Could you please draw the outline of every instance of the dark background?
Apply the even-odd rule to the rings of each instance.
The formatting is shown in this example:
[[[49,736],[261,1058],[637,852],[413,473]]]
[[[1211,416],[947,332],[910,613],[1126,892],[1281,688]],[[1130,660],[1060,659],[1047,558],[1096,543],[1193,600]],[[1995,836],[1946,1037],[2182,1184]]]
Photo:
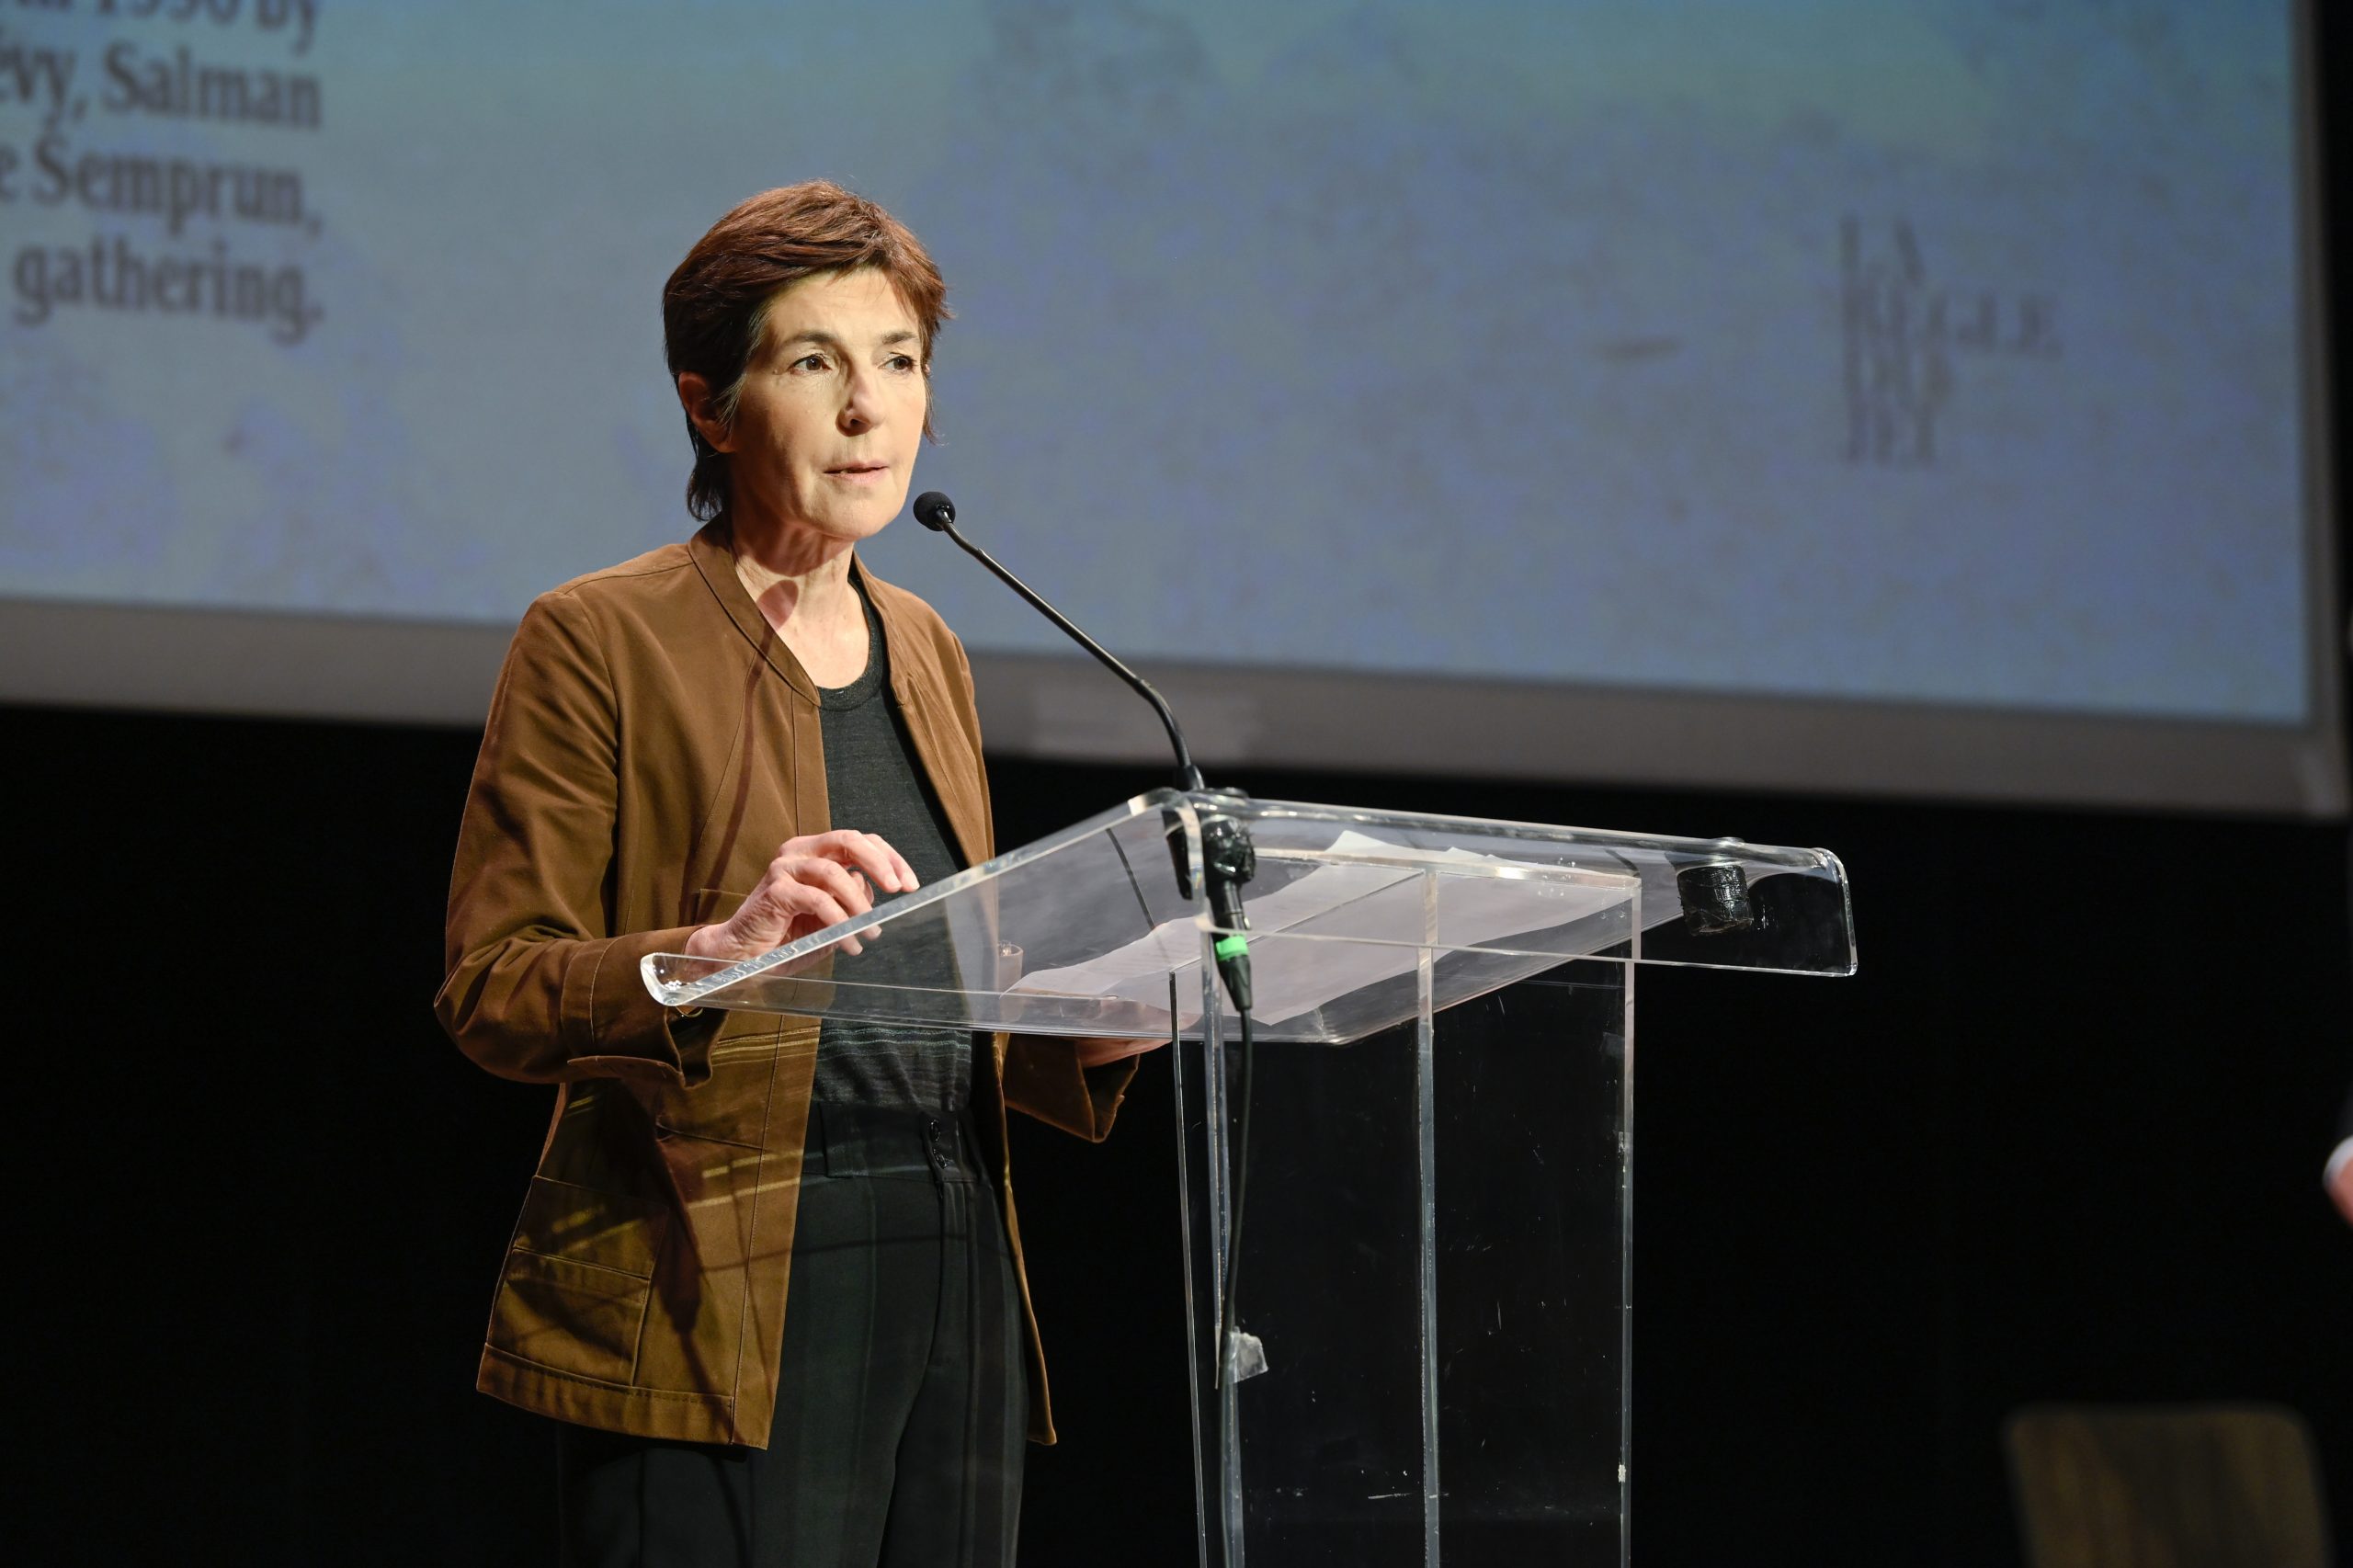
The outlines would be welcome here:
[[[1853,873],[1863,971],[1850,982],[1654,970],[1641,983],[1634,1357],[1635,1539],[1641,1562],[2005,1563],[2019,1556],[1998,1442],[2003,1415],[2034,1399],[2270,1399],[2300,1409],[2317,1432],[2339,1539],[2353,1537],[2353,1242],[2317,1179],[2353,1070],[2353,954],[2344,824],[1221,769],[1220,779],[1270,796],[1834,847]],[[471,1392],[494,1274],[543,1131],[551,1093],[489,1079],[447,1045],[431,1018],[447,864],[477,735],[448,731],[0,708],[16,827],[17,1335],[24,1562],[547,1562],[553,1457],[547,1426]],[[1064,1443],[1031,1453],[1024,1559],[1040,1565],[1194,1561],[1167,1066],[1152,1058],[1103,1148],[1020,1123],[1013,1152]],[[993,760],[1000,843],[1017,845],[1160,780],[1159,770]],[[2331,291],[2345,317],[2353,116],[2331,110],[2353,28],[2318,5]]]

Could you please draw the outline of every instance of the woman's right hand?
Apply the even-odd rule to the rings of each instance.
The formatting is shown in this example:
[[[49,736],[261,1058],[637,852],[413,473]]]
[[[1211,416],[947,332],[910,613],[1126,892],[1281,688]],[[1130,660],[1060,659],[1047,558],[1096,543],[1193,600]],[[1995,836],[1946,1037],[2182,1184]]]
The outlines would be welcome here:
[[[728,920],[699,928],[688,939],[685,951],[691,956],[738,961],[766,953],[815,931],[870,911],[874,892],[910,892],[919,884],[908,862],[879,835],[850,830],[836,830],[785,841],[758,886]],[[854,937],[841,942],[842,950],[854,955],[862,949]]]

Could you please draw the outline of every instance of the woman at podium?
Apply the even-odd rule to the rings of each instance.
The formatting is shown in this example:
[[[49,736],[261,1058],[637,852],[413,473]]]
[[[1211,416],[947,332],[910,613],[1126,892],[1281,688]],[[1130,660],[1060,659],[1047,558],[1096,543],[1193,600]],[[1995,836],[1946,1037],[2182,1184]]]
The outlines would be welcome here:
[[[759,954],[990,856],[992,827],[970,669],[959,641],[924,601],[870,574],[855,550],[899,514],[929,421],[931,351],[946,313],[941,276],[914,234],[872,202],[816,181],[756,195],[719,220],[669,278],[663,302],[667,359],[691,440],[693,538],[570,581],[529,606],[504,664],[464,812],[451,888],[438,1018],[464,1052],[498,1075],[558,1086],[556,1109],[500,1276],[477,1381],[483,1391],[561,1422],[560,1518],[567,1563],[1010,1564],[1025,1440],[1054,1437],[1004,1156],[1007,1107],[1093,1140],[1106,1135],[1132,1068],[1113,1045],[663,1007],[640,983],[639,960],[663,950],[731,959]]]

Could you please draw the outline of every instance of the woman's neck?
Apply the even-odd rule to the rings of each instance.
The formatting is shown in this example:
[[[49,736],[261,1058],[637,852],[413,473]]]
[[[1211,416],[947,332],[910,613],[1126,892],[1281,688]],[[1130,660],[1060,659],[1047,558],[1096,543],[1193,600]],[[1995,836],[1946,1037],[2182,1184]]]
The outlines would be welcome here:
[[[823,536],[808,529],[761,526],[747,517],[731,517],[728,528],[738,577],[770,625],[781,634],[796,621],[795,631],[820,631],[856,620],[862,631],[864,616],[850,581],[852,541]]]

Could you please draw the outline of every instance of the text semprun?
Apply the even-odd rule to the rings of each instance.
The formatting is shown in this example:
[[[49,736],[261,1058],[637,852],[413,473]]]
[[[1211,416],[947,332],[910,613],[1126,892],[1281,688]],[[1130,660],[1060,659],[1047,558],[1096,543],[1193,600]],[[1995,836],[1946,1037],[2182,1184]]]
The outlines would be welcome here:
[[[303,261],[324,230],[304,168],[265,149],[313,146],[326,122],[326,89],[310,62],[323,0],[0,0],[0,213],[12,210],[29,221],[7,263],[13,306],[0,321],[18,328],[43,328],[69,310],[210,317],[260,325],[281,345],[301,344],[325,315]],[[143,123],[142,145],[112,145],[100,125]],[[70,213],[79,210],[107,222],[104,232],[74,233]]]

